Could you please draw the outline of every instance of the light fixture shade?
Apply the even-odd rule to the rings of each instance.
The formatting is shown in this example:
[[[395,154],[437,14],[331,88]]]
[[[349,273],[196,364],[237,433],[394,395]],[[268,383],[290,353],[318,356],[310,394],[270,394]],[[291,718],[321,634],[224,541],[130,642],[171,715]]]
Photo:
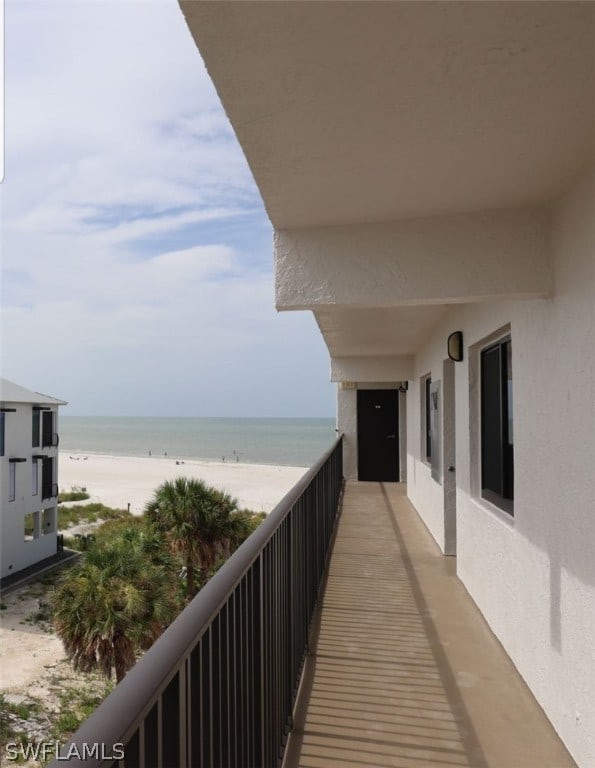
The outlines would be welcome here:
[[[448,357],[455,362],[459,362],[463,360],[463,336],[462,331],[457,331],[450,334],[448,338],[447,345]]]

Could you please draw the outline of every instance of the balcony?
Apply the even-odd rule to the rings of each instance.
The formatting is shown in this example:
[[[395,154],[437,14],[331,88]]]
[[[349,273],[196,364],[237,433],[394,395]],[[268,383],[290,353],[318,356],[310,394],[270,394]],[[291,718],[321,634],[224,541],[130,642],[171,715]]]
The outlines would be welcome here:
[[[564,768],[575,765],[542,711],[456,575],[456,560],[442,555],[406,497],[404,484],[349,483],[346,488],[322,599],[314,621],[312,649],[306,665],[284,768],[371,768],[375,766],[402,768]]]
[[[42,434],[42,448],[51,447],[57,447],[59,444],[59,437],[58,433],[54,432],[45,432],[45,430]]]
[[[59,492],[57,483],[51,482],[49,483],[42,483],[42,500],[52,499],[57,497]]]
[[[66,751],[88,757],[69,759],[69,766],[166,766],[260,768],[272,766],[324,768],[390,766],[401,768],[512,768],[564,768],[575,765],[455,574],[455,560],[441,556],[398,484],[348,483],[342,499],[342,447],[340,439],[207,585],[78,732]],[[125,744],[125,761],[115,762],[109,745]]]

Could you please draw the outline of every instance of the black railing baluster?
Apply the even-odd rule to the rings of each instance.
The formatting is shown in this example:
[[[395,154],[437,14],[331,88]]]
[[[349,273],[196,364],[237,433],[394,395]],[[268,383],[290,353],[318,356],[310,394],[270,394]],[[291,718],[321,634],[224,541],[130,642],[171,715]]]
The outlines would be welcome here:
[[[180,743],[180,680],[181,670],[174,676],[163,693],[161,701],[161,742],[162,748],[161,765],[181,766]]]
[[[253,671],[253,678],[252,682],[253,688],[252,704],[253,712],[253,766],[264,765],[263,759],[265,746],[264,737],[264,691],[263,672],[264,660],[262,656],[263,650],[262,636],[263,618],[262,589],[261,584],[263,576],[263,565],[264,555],[262,551],[254,565],[253,604],[253,614],[251,648]]]
[[[145,764],[146,768],[156,768],[159,764],[159,756],[158,752],[159,748],[158,739],[158,702],[156,702],[145,719],[145,731],[144,735],[145,747]]]

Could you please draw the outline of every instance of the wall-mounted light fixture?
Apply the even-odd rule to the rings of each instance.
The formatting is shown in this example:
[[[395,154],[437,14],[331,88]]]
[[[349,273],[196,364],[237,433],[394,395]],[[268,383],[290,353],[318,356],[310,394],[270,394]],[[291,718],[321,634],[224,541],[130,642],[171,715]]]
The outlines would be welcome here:
[[[462,331],[457,331],[450,334],[448,338],[447,345],[448,357],[455,362],[459,362],[463,360],[463,336]]]
[[[403,381],[405,382],[401,382],[399,387],[399,391],[403,393],[407,392],[408,388],[408,381]]]

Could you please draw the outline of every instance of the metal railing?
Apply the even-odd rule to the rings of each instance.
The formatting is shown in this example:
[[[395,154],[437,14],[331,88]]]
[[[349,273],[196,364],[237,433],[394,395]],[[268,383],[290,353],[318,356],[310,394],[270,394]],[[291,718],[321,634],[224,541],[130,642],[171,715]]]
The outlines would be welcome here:
[[[308,648],[309,629],[323,576],[343,485],[341,437],[329,452],[301,479],[242,546],[230,558],[86,722],[62,750],[62,758],[51,763],[51,768],[60,768],[69,754],[69,766],[94,766],[220,768],[268,768],[281,764],[303,664]]]

